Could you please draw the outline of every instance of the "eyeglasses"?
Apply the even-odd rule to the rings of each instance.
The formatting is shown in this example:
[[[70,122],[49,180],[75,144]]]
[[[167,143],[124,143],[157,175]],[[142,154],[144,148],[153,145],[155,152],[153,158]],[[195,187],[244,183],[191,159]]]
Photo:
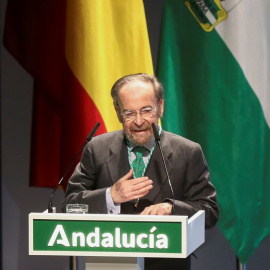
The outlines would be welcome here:
[[[143,119],[144,118],[148,118],[155,117],[157,108],[147,107],[146,108],[142,108],[139,112]],[[133,110],[125,110],[127,111],[123,111],[121,114],[124,120],[127,121],[134,120],[137,116],[137,111]]]

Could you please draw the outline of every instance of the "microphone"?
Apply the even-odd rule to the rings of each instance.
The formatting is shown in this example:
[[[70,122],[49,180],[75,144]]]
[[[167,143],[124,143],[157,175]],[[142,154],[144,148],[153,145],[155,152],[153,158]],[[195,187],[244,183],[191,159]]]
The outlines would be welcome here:
[[[173,208],[172,211],[174,215],[175,213],[175,203],[174,192],[172,187],[171,182],[167,168],[164,157],[162,149],[160,143],[160,135],[159,135],[155,124],[153,123],[152,122],[152,127],[154,136],[157,143],[158,144],[162,159],[166,173],[167,177],[167,181],[168,180],[172,195],[173,202],[172,207]],[[164,184],[166,181],[163,183]]]
[[[64,174],[58,183],[55,187],[52,193],[51,194],[48,207],[48,213],[53,213],[52,199],[53,199],[54,194],[66,176],[67,174],[73,166],[75,162],[81,153],[87,143],[92,140],[93,137],[100,125],[100,122],[97,122],[97,123],[86,138],[86,140],[85,142],[73,160]]]

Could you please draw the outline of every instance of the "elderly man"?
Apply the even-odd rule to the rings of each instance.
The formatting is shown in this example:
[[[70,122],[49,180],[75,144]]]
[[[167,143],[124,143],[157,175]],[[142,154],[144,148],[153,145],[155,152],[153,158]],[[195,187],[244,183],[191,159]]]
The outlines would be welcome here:
[[[215,189],[210,182],[209,170],[204,156],[200,146],[196,143],[174,134],[162,130],[158,123],[163,114],[164,104],[164,94],[163,87],[156,77],[146,74],[132,74],[119,79],[112,88],[111,93],[118,118],[123,126],[123,130],[112,132],[95,137],[85,148],[82,158],[69,181],[63,206],[63,211],[67,203],[79,203],[88,204],[90,213],[161,215],[171,215],[174,208],[174,214],[191,216],[199,210],[205,210],[205,219],[206,228],[212,227],[216,224],[219,214]],[[184,259],[162,259],[145,259],[145,269],[190,269],[190,258]],[[160,143],[164,153],[165,162],[167,166],[174,195],[172,199],[172,194],[162,162],[162,158],[153,135],[152,122],[158,127],[160,136]]]

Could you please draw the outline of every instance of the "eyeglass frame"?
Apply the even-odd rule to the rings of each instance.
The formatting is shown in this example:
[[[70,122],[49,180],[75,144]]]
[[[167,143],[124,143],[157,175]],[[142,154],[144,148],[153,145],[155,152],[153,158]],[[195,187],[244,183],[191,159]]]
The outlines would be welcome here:
[[[149,117],[155,117],[155,115],[157,111],[157,107],[153,108],[150,106],[146,107],[144,107],[140,109],[139,113],[144,120],[146,118]],[[138,112],[135,110],[124,110],[120,115],[122,116],[123,120],[128,121],[130,121],[136,119],[136,118],[138,114]],[[147,109],[151,109],[152,116],[143,116],[142,111]],[[129,119],[125,119],[125,115],[127,112],[130,113],[135,113],[134,116]]]

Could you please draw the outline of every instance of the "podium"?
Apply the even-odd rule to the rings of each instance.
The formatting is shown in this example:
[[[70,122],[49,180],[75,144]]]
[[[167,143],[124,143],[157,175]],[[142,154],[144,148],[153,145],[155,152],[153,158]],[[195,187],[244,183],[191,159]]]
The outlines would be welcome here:
[[[151,257],[176,258],[186,258],[205,241],[205,215],[204,211],[199,211],[189,219],[187,216],[159,216],[137,215],[118,215],[96,214],[33,213],[29,214],[29,255],[83,256],[87,256],[87,264],[92,264],[91,269],[108,269],[103,266],[99,268],[98,265],[106,265],[107,260],[111,270],[114,262],[119,265],[122,264],[130,264],[131,268],[126,266],[121,269],[137,269],[137,258]]]

